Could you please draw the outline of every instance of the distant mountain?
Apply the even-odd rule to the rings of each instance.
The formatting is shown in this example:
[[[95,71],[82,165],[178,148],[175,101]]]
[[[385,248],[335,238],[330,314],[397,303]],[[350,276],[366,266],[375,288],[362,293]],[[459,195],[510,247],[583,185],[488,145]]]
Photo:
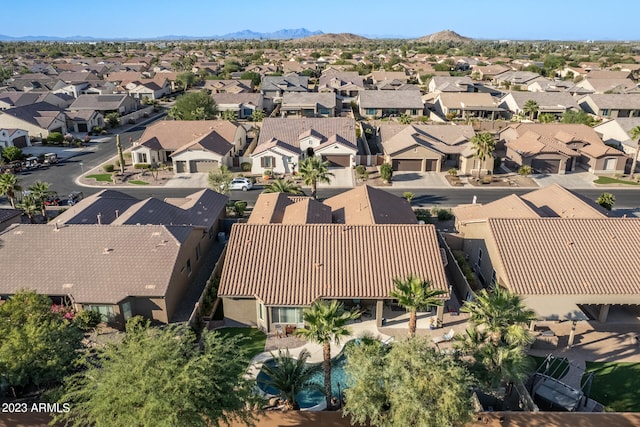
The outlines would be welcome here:
[[[4,35],[0,35],[0,41],[52,41],[50,42],[88,41],[93,42],[103,40],[207,40],[247,40],[251,39],[280,40],[295,39],[324,34],[322,31],[310,31],[304,28],[298,29],[283,29],[273,32],[264,33],[247,30],[222,35],[206,36],[166,35],[156,37],[138,38],[127,37],[109,38],[99,38],[88,36],[79,36],[60,37],[46,36],[27,36],[15,37]]]
[[[329,33],[325,34],[317,35],[296,39],[291,41],[294,43],[301,43],[305,42],[316,43],[343,44],[351,44],[361,42],[365,42],[370,41],[370,39],[357,35],[349,33],[342,33],[338,34]]]
[[[413,41],[420,43],[445,42],[449,42],[466,43],[470,42],[474,39],[462,36],[455,32],[450,30],[445,30],[439,32],[428,35],[415,39]]]

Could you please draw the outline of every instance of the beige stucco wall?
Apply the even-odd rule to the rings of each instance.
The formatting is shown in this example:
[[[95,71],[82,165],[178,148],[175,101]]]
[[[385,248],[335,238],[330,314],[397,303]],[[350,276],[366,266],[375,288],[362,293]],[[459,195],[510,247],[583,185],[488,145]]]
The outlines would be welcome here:
[[[248,326],[257,326],[257,307],[256,300],[252,298],[245,298],[241,299],[237,298],[223,297],[222,299],[225,319],[226,319]]]

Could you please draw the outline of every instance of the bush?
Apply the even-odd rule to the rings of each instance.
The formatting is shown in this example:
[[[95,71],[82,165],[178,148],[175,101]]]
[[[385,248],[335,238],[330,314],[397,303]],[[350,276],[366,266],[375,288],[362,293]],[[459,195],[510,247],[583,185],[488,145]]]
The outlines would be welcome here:
[[[114,171],[115,170],[115,166],[112,164],[107,164],[103,165],[104,172],[110,173]]]
[[[49,143],[57,144],[61,144],[64,140],[64,135],[63,137],[62,133],[56,132],[51,132],[47,138]]]
[[[390,181],[392,177],[393,173],[393,168],[391,164],[387,163],[383,163],[380,167],[380,174],[381,178],[385,181]]]
[[[366,167],[363,165],[357,165],[355,169],[358,176],[362,176],[364,175],[366,171]]]
[[[242,171],[245,172],[250,172],[252,168],[252,164],[249,162],[242,162],[240,165]]]
[[[438,220],[445,221],[453,219],[454,215],[452,213],[450,209],[439,209],[437,214]]]
[[[102,321],[100,313],[95,311],[87,310],[83,310],[76,314],[74,321],[80,330],[89,331],[95,329]]]
[[[137,163],[133,165],[134,169],[148,170],[150,168],[150,164],[148,163]]]
[[[456,177],[458,174],[458,169],[456,168],[450,168],[447,172],[449,176]]]
[[[482,183],[485,184],[489,184],[493,182],[493,177],[490,175],[486,175],[482,177]]]
[[[466,258],[465,254],[461,251],[455,250],[453,253],[455,259],[461,270],[468,282],[472,289],[477,289],[478,287],[475,275],[472,270]]]
[[[432,216],[430,211],[426,209],[415,209],[414,212],[418,221],[422,221],[426,223],[430,222],[430,220]]]
[[[530,175],[533,171],[531,167],[526,165],[522,165],[518,170],[518,174],[521,175],[526,176]]]

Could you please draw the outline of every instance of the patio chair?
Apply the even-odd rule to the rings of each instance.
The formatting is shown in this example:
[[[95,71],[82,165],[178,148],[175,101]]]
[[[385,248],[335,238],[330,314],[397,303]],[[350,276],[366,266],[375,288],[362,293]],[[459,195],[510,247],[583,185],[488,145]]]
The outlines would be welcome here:
[[[276,334],[278,338],[282,338],[285,334],[283,328],[281,324],[276,324],[275,326]]]
[[[452,329],[444,335],[440,336],[436,336],[432,338],[432,342],[436,344],[442,343],[443,342],[447,342],[451,341],[454,337],[456,332]]]

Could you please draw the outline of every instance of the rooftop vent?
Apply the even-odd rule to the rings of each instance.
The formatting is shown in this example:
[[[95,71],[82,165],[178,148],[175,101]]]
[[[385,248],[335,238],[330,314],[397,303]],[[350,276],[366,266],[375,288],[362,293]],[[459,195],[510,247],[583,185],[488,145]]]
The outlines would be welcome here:
[[[62,285],[62,288],[65,289],[71,288],[75,285],[71,283],[66,283]]]
[[[104,248],[102,253],[105,254],[109,254],[115,250],[112,248],[104,247],[106,248]]]
[[[145,285],[145,289],[155,289],[156,287],[156,285],[152,284],[147,284],[149,285]]]

